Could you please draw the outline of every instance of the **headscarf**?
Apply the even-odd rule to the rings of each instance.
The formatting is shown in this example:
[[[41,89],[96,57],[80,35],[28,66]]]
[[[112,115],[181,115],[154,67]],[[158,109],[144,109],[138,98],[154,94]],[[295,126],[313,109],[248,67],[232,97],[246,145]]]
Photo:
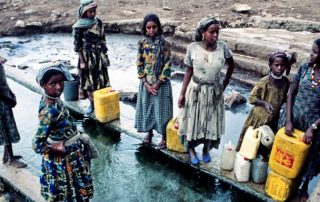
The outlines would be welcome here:
[[[207,30],[208,27],[213,24],[218,24],[218,25],[220,24],[218,20],[216,18],[207,16],[207,17],[202,18],[198,23],[195,33],[195,41],[201,41],[202,39],[202,33]]]
[[[80,4],[77,15],[78,15],[79,20],[78,18],[77,22],[71,27],[76,28],[87,28],[92,27],[95,23],[96,25],[97,21],[96,17],[91,19],[92,18],[83,18],[83,16],[86,12],[87,11],[92,8],[96,8],[97,6],[97,4],[92,0],[80,0]]]
[[[156,59],[153,69],[153,71],[157,79],[161,74],[164,66],[164,50],[165,40],[163,36],[162,35],[162,28],[159,17],[155,14],[151,13],[144,17],[142,25],[142,29],[141,32],[146,37],[142,40],[146,43],[150,44],[150,50],[147,51],[152,51],[152,54],[154,54]],[[146,35],[146,24],[150,21],[152,21],[156,23],[158,27],[158,34],[155,38],[151,38]]]
[[[44,84],[43,83],[44,76],[52,70],[55,70],[63,74],[66,80],[69,81],[73,81],[74,79],[74,78],[69,71],[66,66],[59,62],[55,63],[53,63],[47,64],[40,68],[40,69],[36,78],[37,83],[40,85]]]

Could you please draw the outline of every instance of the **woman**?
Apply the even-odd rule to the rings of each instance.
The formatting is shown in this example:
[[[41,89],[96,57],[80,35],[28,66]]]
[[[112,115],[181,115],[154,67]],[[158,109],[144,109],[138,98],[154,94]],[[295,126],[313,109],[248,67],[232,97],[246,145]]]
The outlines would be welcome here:
[[[291,136],[294,128],[296,128],[305,132],[303,139],[305,143],[312,143],[308,156],[301,174],[301,184],[300,193],[301,201],[306,201],[308,198],[308,182],[320,173],[320,131],[319,127],[320,123],[320,38],[314,41],[310,56],[310,62],[301,65],[292,83],[288,94],[285,119],[283,118],[280,123],[280,126],[285,125],[285,131],[287,135]]]
[[[191,164],[196,165],[200,163],[195,151],[195,147],[200,143],[204,143],[203,152],[203,160],[206,164],[211,161],[211,157],[208,151],[213,147],[218,148],[221,136],[224,132],[224,105],[223,92],[228,84],[234,68],[234,63],[232,53],[227,44],[218,39],[220,26],[218,20],[210,17],[206,17],[199,22],[196,31],[195,38],[195,42],[191,43],[187,48],[187,53],[184,60],[186,67],[187,65],[180,95],[178,102],[178,106],[182,109],[179,125],[179,135],[186,135],[189,145],[189,152]],[[220,82],[220,72],[226,62],[228,65],[228,70],[222,85]]]
[[[84,99],[88,96],[90,101],[90,105],[87,110],[87,114],[91,114],[94,110],[93,99],[93,91],[106,87],[110,85],[108,73],[108,69],[107,68],[110,64],[107,53],[108,50],[106,45],[105,32],[102,22],[99,18],[96,17],[96,12],[97,4],[92,0],[80,0],[81,4],[78,11],[78,15],[79,19],[73,26],[74,44],[74,50],[78,53],[79,57],[78,69],[80,78],[80,99]]]

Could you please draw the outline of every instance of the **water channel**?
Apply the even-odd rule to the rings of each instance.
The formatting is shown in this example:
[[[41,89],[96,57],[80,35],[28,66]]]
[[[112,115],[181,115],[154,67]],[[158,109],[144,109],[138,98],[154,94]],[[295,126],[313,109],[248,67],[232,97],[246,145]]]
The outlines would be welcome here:
[[[98,159],[93,160],[92,170],[94,178],[95,194],[93,201],[200,201],[259,201],[257,199],[213,178],[207,176],[176,162],[168,161],[167,157],[153,152],[141,146],[140,141],[123,134],[116,134],[106,130],[102,125],[97,125],[94,121],[84,124],[79,120],[78,127],[92,136],[101,154]],[[8,64],[19,66],[27,66],[37,71],[42,62],[56,60],[70,60],[71,65],[76,65],[77,56],[73,50],[72,37],[67,34],[47,34],[43,35],[16,37],[4,37],[0,39],[0,54],[8,59]],[[31,142],[38,122],[37,113],[40,96],[9,79],[9,85],[17,96],[18,104],[14,109],[15,116],[21,136],[21,141],[14,145],[14,152],[24,155],[24,159],[29,165],[28,169],[38,176],[41,160],[40,155],[36,155],[31,148]],[[111,64],[109,71],[112,87],[116,89],[125,89],[138,90],[138,80],[136,74],[135,61],[139,36],[118,35],[108,35],[107,42]],[[221,141],[219,149],[212,151],[212,155],[220,155],[223,145],[230,140],[235,144],[247,114],[251,107],[249,104],[243,104],[226,111],[226,132]],[[174,99],[174,114],[178,114],[177,101],[181,85],[181,77],[172,80]],[[247,87],[232,82],[226,91],[226,95],[235,90],[247,97],[250,91]],[[133,121],[134,115],[134,105],[121,103],[122,116]],[[1,146],[0,152],[4,151]]]

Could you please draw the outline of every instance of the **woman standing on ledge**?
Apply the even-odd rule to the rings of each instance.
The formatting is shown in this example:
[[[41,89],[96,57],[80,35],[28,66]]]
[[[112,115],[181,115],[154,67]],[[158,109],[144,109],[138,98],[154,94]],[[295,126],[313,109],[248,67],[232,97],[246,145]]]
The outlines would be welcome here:
[[[90,105],[85,113],[89,114],[94,111],[93,98],[93,91],[101,89],[110,86],[108,72],[107,68],[110,64],[107,53],[108,50],[106,45],[105,32],[102,22],[99,18],[96,17],[96,12],[97,4],[92,0],[81,0],[80,2],[81,4],[79,8],[78,14],[79,18],[77,22],[73,25],[74,45],[74,50],[78,53],[79,57],[78,69],[80,78],[80,99],[84,99],[88,97],[90,101]]]
[[[224,132],[225,120],[223,92],[228,84],[234,68],[234,63],[231,50],[225,42],[218,40],[220,24],[216,19],[210,17],[206,17],[199,22],[195,35],[195,42],[191,43],[187,48],[187,52],[184,61],[186,68],[181,91],[178,102],[178,106],[183,109],[181,115],[179,122],[179,135],[186,135],[189,145],[189,152],[191,164],[198,165],[199,161],[194,148],[201,143],[204,143],[202,158],[205,163],[211,162],[211,157],[209,152],[212,147],[218,148],[220,137]],[[220,72],[226,62],[228,65],[228,70],[222,85],[220,82]]]

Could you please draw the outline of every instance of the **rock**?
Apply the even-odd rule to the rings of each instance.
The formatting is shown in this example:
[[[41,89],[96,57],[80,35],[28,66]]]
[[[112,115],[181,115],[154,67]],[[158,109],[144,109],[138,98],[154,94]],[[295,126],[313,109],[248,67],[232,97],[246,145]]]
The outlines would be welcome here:
[[[25,26],[25,25],[24,21],[20,20],[18,20],[15,25],[15,27],[22,28],[26,27]]]
[[[44,25],[40,22],[29,22],[31,23],[26,23],[26,27],[41,27]]]
[[[246,4],[237,4],[239,3],[233,5],[232,10],[236,12],[243,13],[250,12],[252,9],[253,8]]]
[[[124,10],[123,13],[123,14],[127,16],[132,16],[130,15],[136,14],[132,11],[128,11]]]
[[[121,89],[123,90],[119,90],[120,95],[120,99],[121,101],[136,102],[137,100],[137,95],[138,93],[132,90],[128,89]]]
[[[27,9],[24,13],[24,14],[29,15],[34,13],[36,12],[31,9],[28,10]]]
[[[15,17],[11,17],[10,20],[15,20]]]
[[[173,8],[167,7],[163,7],[163,10],[171,11],[172,9]]]
[[[230,95],[226,95],[224,98],[225,106],[228,106],[226,107],[230,108],[234,105],[245,103],[246,101],[245,97],[240,94],[239,92],[235,91],[233,91]]]

